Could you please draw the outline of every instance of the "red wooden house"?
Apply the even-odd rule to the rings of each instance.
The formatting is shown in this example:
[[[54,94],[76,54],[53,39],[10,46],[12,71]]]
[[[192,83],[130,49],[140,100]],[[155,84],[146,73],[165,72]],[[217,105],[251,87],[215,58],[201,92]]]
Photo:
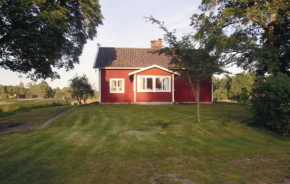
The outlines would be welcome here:
[[[140,104],[150,104],[195,103],[195,98],[193,92],[187,84],[187,80],[179,78],[177,73],[169,69],[170,58],[164,55],[152,54],[152,49],[158,49],[162,47],[162,39],[151,41],[151,49],[138,48],[125,48],[103,47],[99,47],[94,65],[94,69],[99,69],[99,99],[100,103],[117,103]],[[212,96],[212,79],[210,78],[201,83],[200,101],[204,103],[211,103],[213,99]]]

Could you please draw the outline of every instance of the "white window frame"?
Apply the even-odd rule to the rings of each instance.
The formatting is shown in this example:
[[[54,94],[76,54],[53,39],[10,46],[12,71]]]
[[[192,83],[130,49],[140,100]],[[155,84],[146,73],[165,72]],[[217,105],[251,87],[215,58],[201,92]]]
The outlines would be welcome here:
[[[137,78],[137,92],[171,92],[171,76],[161,75],[138,75]],[[140,87],[139,82],[140,78],[151,78],[153,79],[152,83],[153,81],[153,89],[151,90],[144,89],[146,90],[140,89]],[[160,78],[164,79],[165,78],[169,78],[169,89],[167,90],[157,90],[156,87],[156,78]],[[147,85],[147,80],[145,80],[146,82],[146,87]]]
[[[124,78],[112,78],[111,77],[109,86],[110,90],[110,93],[125,93],[125,87],[124,89],[125,85],[125,81]],[[122,90],[118,91],[111,91],[111,89],[112,81],[116,81],[116,84],[118,84],[118,81],[122,81]]]

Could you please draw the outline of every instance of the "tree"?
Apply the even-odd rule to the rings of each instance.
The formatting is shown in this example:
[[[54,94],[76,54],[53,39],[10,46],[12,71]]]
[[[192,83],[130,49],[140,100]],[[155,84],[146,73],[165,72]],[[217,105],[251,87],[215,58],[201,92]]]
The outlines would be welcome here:
[[[24,83],[22,82],[20,82],[18,86],[19,86],[19,94],[25,94],[26,92],[26,88],[24,87]]]
[[[147,20],[152,22],[158,24],[163,31],[165,31],[164,40],[170,45],[155,52],[159,54],[164,54],[171,57],[171,65],[173,65],[173,69],[180,71],[180,77],[188,79],[188,84],[192,90],[194,94],[197,106],[197,121],[200,122],[200,86],[201,82],[211,77],[215,73],[219,73],[224,72],[222,68],[223,67],[223,63],[219,61],[219,55],[216,55],[215,49],[214,40],[203,39],[197,40],[194,39],[193,35],[189,34],[185,35],[179,40],[175,35],[175,31],[171,32],[164,26],[164,23],[157,20],[151,16]]]
[[[239,101],[240,99],[242,94],[245,93],[249,94],[252,90],[253,87],[255,83],[255,75],[252,73],[247,73],[244,72],[237,74],[234,76],[233,75],[230,85],[229,95],[231,98]]]
[[[32,79],[36,80],[40,78],[59,78],[59,75],[52,68],[64,68],[68,70],[72,69],[76,63],[79,63],[79,59],[84,45],[88,39],[92,39],[96,36],[97,28],[102,22],[103,18],[98,0],[72,0],[68,1],[64,0],[44,0],[40,1],[30,0],[0,0],[0,67],[16,72],[27,74]]]
[[[71,99],[72,98],[71,93],[70,94],[71,88],[69,87],[65,87],[60,90],[63,92],[66,99]]]
[[[275,75],[280,72],[290,75],[290,0],[244,0],[234,1],[212,0],[203,0],[200,9],[204,12],[198,15],[196,14],[192,16],[192,23],[198,30],[198,34],[200,37],[209,36],[214,36],[222,30],[229,30],[227,36],[223,35],[218,44],[219,46],[218,50],[223,53],[224,58],[229,63],[236,63],[237,65],[249,70],[256,71],[257,74],[262,75],[266,73],[271,73]]]
[[[53,89],[52,90],[52,98],[55,98],[56,97],[56,93],[60,91],[60,88],[58,87]]]
[[[83,100],[85,104],[89,96],[93,96],[94,94],[94,90],[92,89],[92,85],[90,84],[86,75],[84,75],[80,77],[76,76],[69,81],[70,82],[69,85],[71,90],[70,92],[72,97],[77,99],[77,100],[80,105],[82,100]]]
[[[213,77],[213,86],[214,90],[213,97],[214,101],[228,100],[228,90],[229,92],[231,78],[227,76],[228,77],[224,77],[220,79],[218,78]]]
[[[38,98],[42,98],[44,99],[53,97],[53,92],[51,88],[48,84],[47,82],[43,81],[41,83],[37,84],[28,83],[29,88],[27,92],[28,95],[37,95]]]
[[[60,91],[57,91],[54,96],[54,99],[63,99],[65,97],[64,92]]]

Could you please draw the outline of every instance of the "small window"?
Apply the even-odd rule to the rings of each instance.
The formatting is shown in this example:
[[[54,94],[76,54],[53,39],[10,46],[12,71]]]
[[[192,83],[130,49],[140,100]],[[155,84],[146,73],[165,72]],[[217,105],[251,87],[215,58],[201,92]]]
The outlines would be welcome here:
[[[110,79],[110,93],[124,93],[124,79]]]

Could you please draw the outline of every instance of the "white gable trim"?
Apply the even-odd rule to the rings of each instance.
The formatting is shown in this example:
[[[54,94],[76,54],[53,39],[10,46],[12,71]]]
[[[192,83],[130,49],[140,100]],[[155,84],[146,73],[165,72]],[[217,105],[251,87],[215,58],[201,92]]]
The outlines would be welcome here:
[[[157,68],[167,72],[172,73],[177,75],[179,74],[174,72],[170,70],[169,70],[166,68],[156,65],[151,65],[151,66],[144,68],[141,69],[133,72],[129,73],[129,76],[135,74],[139,73],[143,71],[145,71],[152,68]]]

